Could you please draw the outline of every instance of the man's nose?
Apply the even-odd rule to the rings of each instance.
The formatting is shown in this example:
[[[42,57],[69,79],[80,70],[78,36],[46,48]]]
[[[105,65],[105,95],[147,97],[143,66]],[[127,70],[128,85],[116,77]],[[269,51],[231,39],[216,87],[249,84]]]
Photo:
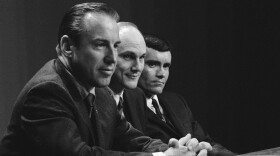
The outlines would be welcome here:
[[[132,71],[137,72],[139,72],[141,70],[141,66],[143,66],[143,63],[138,59],[136,59],[133,64],[132,69]]]
[[[107,64],[115,64],[117,61],[117,56],[118,52],[117,54],[117,49],[113,47],[112,47],[108,48],[108,49],[106,53],[106,57],[105,55],[104,62]]]
[[[165,73],[163,68],[161,67],[159,67],[157,71],[156,76],[159,78],[164,78],[165,77]]]

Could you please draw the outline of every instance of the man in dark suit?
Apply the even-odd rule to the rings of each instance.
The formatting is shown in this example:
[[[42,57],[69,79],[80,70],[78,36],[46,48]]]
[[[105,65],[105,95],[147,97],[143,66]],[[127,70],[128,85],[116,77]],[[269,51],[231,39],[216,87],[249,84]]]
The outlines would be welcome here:
[[[200,141],[210,142],[213,148],[209,153],[211,155],[233,155],[233,153],[222,146],[214,142],[194,118],[191,111],[183,97],[177,94],[169,92],[162,92],[167,81],[169,74],[169,68],[171,64],[171,54],[168,42],[153,35],[145,35],[145,40],[147,48],[144,69],[139,79],[138,86],[142,89],[128,90],[124,96],[124,114],[127,119],[133,126],[152,138],[157,138],[166,143],[171,138],[180,138],[189,133]]]
[[[144,67],[144,57],[146,54],[146,47],[144,37],[138,29],[136,25],[130,22],[118,22],[119,30],[119,36],[121,42],[117,49],[118,49],[117,65],[108,88],[115,100],[119,113],[124,117],[122,106],[123,101],[123,96],[127,89],[133,89],[137,87],[138,80]],[[208,143],[201,143],[199,144],[196,138],[190,139],[190,145],[193,142],[197,142],[198,147],[192,147],[195,149],[206,148],[204,149],[210,150],[212,146]],[[170,138],[165,142],[168,143]],[[130,97],[133,98],[135,97]]]
[[[73,6],[64,16],[59,29],[57,50],[58,58],[47,62],[33,77],[24,87],[17,99],[7,131],[0,143],[0,156],[6,156],[10,155],[17,156],[21,155],[32,156],[62,156],[81,155],[85,156],[102,155],[154,155],[158,154],[153,152],[164,151],[164,155],[170,155],[176,153],[179,155],[194,155],[195,153],[183,148],[184,140],[175,140],[170,148],[159,140],[153,140],[132,127],[116,110],[115,102],[106,89],[95,90],[95,87],[103,87],[108,85],[116,65],[116,48],[120,42],[119,38],[117,22],[119,18],[117,12],[105,4],[101,3],[84,3]],[[118,144],[122,152],[112,151],[113,144]]]

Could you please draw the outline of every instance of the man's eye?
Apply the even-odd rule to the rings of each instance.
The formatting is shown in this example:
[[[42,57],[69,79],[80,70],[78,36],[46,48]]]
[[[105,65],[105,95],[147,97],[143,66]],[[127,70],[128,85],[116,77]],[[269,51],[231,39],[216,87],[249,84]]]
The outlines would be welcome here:
[[[128,60],[132,59],[133,57],[131,55],[125,54],[127,55],[122,55],[123,59]]]
[[[157,65],[154,63],[149,63],[147,65],[151,68],[153,68]]]
[[[95,46],[98,47],[103,47],[107,45],[104,43],[96,43]]]
[[[107,46],[107,43],[102,41],[95,41],[94,43],[93,41],[93,46],[97,48],[102,48]]]
[[[169,64],[162,66],[166,69],[169,69],[171,65]]]
[[[119,43],[115,44],[114,43],[114,48],[118,48],[119,47]]]

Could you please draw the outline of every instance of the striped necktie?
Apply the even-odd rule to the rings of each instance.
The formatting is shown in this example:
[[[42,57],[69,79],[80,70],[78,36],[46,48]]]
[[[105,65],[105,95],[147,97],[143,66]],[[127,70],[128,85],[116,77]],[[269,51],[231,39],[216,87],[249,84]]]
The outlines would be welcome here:
[[[166,121],[163,115],[160,111],[159,106],[156,100],[154,99],[152,99],[152,104],[155,109],[157,115],[162,121],[166,122]]]
[[[119,113],[122,117],[124,117],[123,110],[123,99],[120,95],[118,105],[117,104],[117,109]]]
[[[156,113],[162,121],[163,121],[172,128],[174,128],[173,124],[169,121],[171,120],[168,120],[168,117],[164,116],[161,112],[159,108],[159,105],[155,99],[152,99],[152,104],[155,109]]]

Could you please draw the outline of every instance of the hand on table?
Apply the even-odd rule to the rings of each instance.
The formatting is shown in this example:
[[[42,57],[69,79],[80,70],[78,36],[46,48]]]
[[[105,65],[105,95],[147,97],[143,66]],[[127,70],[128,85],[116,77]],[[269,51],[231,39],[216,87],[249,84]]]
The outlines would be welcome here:
[[[196,153],[198,153],[198,155],[197,156],[207,156],[207,151],[211,151],[212,150],[212,146],[207,142],[197,142],[199,141],[195,138],[191,138],[191,136],[192,135],[188,134],[186,136],[178,140],[173,138],[169,140],[169,147],[170,147],[165,153],[167,156],[178,155],[192,156],[196,156]]]

